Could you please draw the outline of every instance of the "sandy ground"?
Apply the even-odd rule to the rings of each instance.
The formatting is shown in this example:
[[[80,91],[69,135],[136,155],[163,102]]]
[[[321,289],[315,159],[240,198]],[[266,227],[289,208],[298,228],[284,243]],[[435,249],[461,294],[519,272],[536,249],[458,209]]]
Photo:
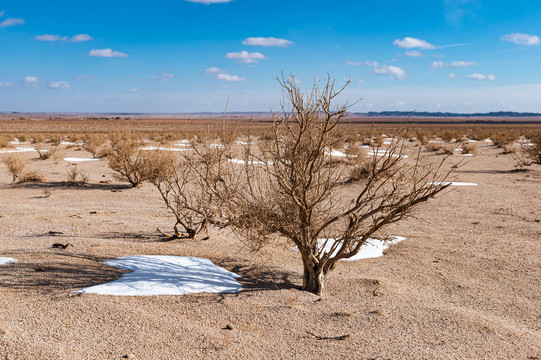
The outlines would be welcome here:
[[[83,187],[65,185],[69,163],[62,160],[33,160],[28,167],[39,170],[48,177],[45,183],[13,184],[7,170],[0,165],[0,256],[17,258],[17,263],[0,266],[0,354],[3,359],[120,359],[128,356],[137,359],[525,359],[541,359],[541,166],[526,172],[513,172],[514,160],[489,144],[479,144],[479,154],[456,172],[457,181],[479,183],[474,187],[456,187],[449,193],[429,202],[409,219],[390,228],[387,233],[409,238],[390,248],[382,258],[341,263],[328,280],[325,298],[301,291],[301,270],[299,254],[285,247],[269,250],[256,258],[246,251],[232,233],[212,230],[210,240],[164,242],[155,229],[170,229],[172,221],[153,187],[147,184],[131,190],[115,181],[105,161],[80,163],[77,167],[89,175],[89,184]],[[123,297],[73,293],[74,290],[119,278],[123,271],[103,265],[99,261],[112,257],[143,254],[205,257],[242,276],[243,291],[238,294],[200,294],[176,296]],[[72,148],[64,150],[65,156],[90,158],[89,154]],[[50,248],[56,242],[73,244],[65,250]],[[344,340],[317,339],[347,335]]]

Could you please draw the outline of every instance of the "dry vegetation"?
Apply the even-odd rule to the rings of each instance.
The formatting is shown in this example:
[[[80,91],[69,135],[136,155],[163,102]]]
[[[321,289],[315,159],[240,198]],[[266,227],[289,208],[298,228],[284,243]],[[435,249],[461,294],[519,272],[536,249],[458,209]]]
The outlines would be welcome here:
[[[343,107],[333,107],[326,101],[340,92],[331,85],[304,95],[289,79],[282,79],[287,101],[301,106],[287,107],[273,118],[234,117],[118,119],[0,119],[0,151],[11,151],[21,146],[40,150],[23,154],[0,153],[4,206],[1,213],[2,255],[20,258],[20,263],[2,267],[2,328],[0,332],[0,355],[10,358],[112,358],[135,352],[138,358],[164,358],[171,347],[186,349],[178,358],[287,358],[295,348],[297,357],[376,358],[539,358],[539,220],[539,189],[541,157],[540,124],[408,123],[409,133],[391,119],[372,124],[372,119],[351,121]],[[114,300],[97,296],[72,296],[71,290],[119,278],[122,272],[99,264],[102,259],[131,254],[199,255],[242,275],[245,291],[237,296],[203,295]],[[382,258],[339,265],[338,261],[354,255],[369,236],[384,237],[380,230],[386,227],[409,238]],[[449,170],[456,170],[462,181],[480,182],[475,192],[462,188],[441,199],[426,200],[444,189]],[[191,140],[185,151],[141,151],[145,145],[173,147],[178,140]],[[61,153],[102,159],[85,165],[58,161]],[[256,259],[224,229],[233,229],[249,249],[272,248]],[[471,163],[457,169],[463,154],[472,154]],[[50,248],[52,243],[72,243],[66,251]],[[416,211],[420,218],[404,218],[420,204],[427,204]],[[337,239],[329,249],[318,239]],[[300,289],[329,294],[322,299]],[[513,163],[526,168],[526,173],[513,171]],[[350,156],[329,157],[332,149]],[[373,156],[379,149],[392,156]],[[82,338],[93,340],[92,346],[83,344]],[[62,140],[85,145],[64,145]],[[335,269],[331,282],[324,279]],[[291,243],[301,252],[290,251]]]

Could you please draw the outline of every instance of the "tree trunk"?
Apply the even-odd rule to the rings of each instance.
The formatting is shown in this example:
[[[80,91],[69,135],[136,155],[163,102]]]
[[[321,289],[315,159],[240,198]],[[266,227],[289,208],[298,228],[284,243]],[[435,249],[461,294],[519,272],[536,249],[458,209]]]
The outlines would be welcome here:
[[[324,287],[325,275],[326,275],[323,271],[323,267],[313,263],[311,259],[303,259],[304,266],[303,283],[303,290],[308,291],[321,296],[324,292]]]

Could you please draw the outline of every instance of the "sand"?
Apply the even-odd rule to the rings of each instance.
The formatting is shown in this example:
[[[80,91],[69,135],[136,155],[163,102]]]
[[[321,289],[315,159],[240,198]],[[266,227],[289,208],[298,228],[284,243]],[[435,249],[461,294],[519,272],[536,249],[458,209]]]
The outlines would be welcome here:
[[[157,192],[149,183],[132,190],[114,179],[104,160],[79,163],[78,168],[90,177],[87,186],[66,186],[68,161],[33,160],[28,168],[40,170],[48,179],[44,184],[13,184],[5,168],[0,165],[0,257],[16,258],[17,262],[0,266],[0,357],[7,359],[119,359],[132,353],[135,359],[537,359],[541,358],[541,167],[535,165],[529,172],[514,172],[512,155],[501,155],[491,143],[479,142],[477,155],[456,171],[456,182],[474,182],[480,186],[449,187],[446,195],[433,199],[407,220],[388,229],[388,235],[401,235],[408,239],[388,248],[383,257],[340,263],[328,280],[324,298],[300,290],[302,272],[299,255],[286,244],[257,256],[250,254],[232,233],[211,228],[209,240],[178,240],[166,242],[155,229],[170,229],[175,221],[165,210]],[[133,255],[164,255],[200,257],[239,275],[243,291],[237,294],[201,294],[146,296],[114,296],[78,293],[73,291],[118,279],[127,271],[102,264],[102,260]],[[65,149],[65,157],[91,157],[85,151]],[[66,250],[51,248],[53,243],[72,243]],[[345,336],[343,340],[316,338]],[[458,153],[451,161],[464,160]],[[30,158],[38,157],[35,153],[24,153]]]

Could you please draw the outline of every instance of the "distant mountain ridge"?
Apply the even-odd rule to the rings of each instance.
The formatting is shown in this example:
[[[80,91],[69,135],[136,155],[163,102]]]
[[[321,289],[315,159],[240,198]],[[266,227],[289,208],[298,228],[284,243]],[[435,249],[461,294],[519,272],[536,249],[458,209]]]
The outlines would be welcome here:
[[[525,112],[499,111],[495,112],[481,113],[463,113],[441,112],[423,112],[391,111],[383,111],[379,112],[355,113],[351,115],[375,117],[382,116],[402,117],[411,115],[417,117],[421,116],[424,117],[541,117],[541,113]]]

